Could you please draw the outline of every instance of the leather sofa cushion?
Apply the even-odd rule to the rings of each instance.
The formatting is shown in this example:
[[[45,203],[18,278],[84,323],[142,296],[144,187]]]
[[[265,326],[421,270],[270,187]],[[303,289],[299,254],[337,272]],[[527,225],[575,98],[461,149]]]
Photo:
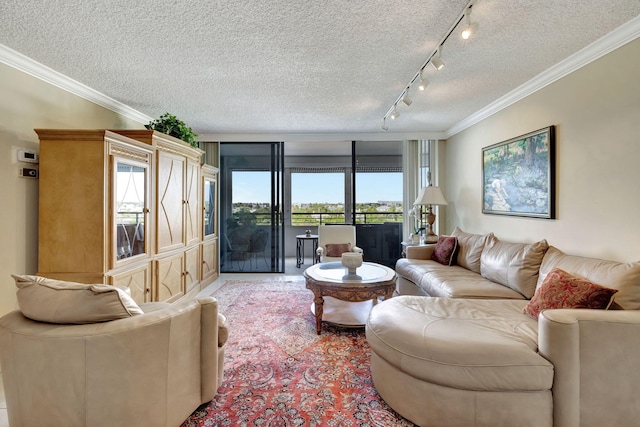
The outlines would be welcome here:
[[[367,325],[367,339],[373,351],[388,362],[409,375],[427,382],[467,390],[494,391],[538,391],[552,389],[554,369],[551,363],[537,353],[537,322],[521,311],[527,301],[499,300],[473,300],[408,296],[399,296],[383,302],[373,307]]]
[[[490,280],[511,288],[527,298],[531,298],[535,293],[540,265],[548,247],[547,240],[542,240],[533,244],[519,243],[511,243],[498,240],[495,236],[490,236],[481,255],[481,275]]]
[[[423,292],[430,296],[436,297],[459,298],[479,298],[494,299],[498,298],[511,299],[524,299],[523,295],[506,286],[491,281],[465,268],[458,266],[444,266],[432,260],[402,259],[397,260],[395,268],[397,274],[411,281],[421,288]]]
[[[611,308],[621,308],[629,310],[640,310],[640,262],[624,263],[571,255],[567,255],[555,247],[550,246],[541,264],[537,285],[537,289],[541,286],[547,276],[554,268],[559,268],[571,274],[581,277],[599,285],[611,288],[618,289]]]
[[[37,321],[64,324],[82,324],[109,321],[143,314],[142,310],[128,294],[120,288],[104,284],[86,284],[50,279],[38,276],[24,275],[12,275],[18,288],[17,297],[19,308],[24,316]]]
[[[456,263],[461,266],[476,273],[480,274],[481,270],[480,265],[480,261],[481,255],[488,238],[494,235],[490,233],[486,235],[472,234],[464,232],[458,227],[456,227],[452,234],[457,240],[458,246],[456,259]]]

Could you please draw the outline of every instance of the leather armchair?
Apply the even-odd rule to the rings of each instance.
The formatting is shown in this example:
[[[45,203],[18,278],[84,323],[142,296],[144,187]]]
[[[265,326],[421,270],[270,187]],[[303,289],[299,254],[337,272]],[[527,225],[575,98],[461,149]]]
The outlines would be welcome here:
[[[327,251],[327,245],[344,244],[350,244],[350,251],[353,252],[363,253],[362,249],[356,246],[356,230],[354,225],[322,225],[318,227],[318,239],[317,258],[318,262],[322,262],[341,261],[341,254],[337,256],[331,256],[327,255],[332,253]]]
[[[226,328],[223,317],[219,316],[217,302],[212,296],[173,304],[161,303],[147,303],[140,306],[145,314],[106,322],[85,324],[52,324],[27,319],[18,309],[0,318],[0,356],[9,423],[13,427],[44,426],[105,426],[178,426],[200,405],[213,399],[222,380]]]

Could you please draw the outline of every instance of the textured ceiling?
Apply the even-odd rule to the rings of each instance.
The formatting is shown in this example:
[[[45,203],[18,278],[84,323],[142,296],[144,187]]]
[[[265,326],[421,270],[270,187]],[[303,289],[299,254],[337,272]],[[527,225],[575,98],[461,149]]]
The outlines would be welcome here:
[[[337,133],[380,132],[381,119],[438,45],[465,8],[468,0],[335,0],[313,1],[275,0],[230,1],[122,0],[103,1],[93,0],[1,0],[0,5],[0,43],[149,116],[156,117],[167,111],[186,121],[197,133]],[[476,0],[471,18],[479,24],[479,31],[470,40],[462,41],[457,28],[445,44],[441,55],[447,66],[437,73],[430,65],[426,68],[431,84],[424,93],[411,88],[412,106],[400,106],[401,117],[389,124],[389,132],[443,132],[640,14],[640,0]]]

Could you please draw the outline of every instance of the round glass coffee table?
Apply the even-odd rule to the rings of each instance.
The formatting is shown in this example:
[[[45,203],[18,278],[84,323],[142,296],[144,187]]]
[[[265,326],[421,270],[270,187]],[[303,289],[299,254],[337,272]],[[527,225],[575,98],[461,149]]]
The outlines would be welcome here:
[[[365,262],[356,269],[355,275],[350,275],[341,262],[329,262],[312,265],[303,272],[306,282],[306,288],[311,290],[314,294],[314,302],[312,307],[316,320],[316,332],[320,336],[322,320],[342,326],[360,327],[364,326],[372,306],[377,303],[378,297],[391,298],[396,286],[396,274],[394,270],[380,264]]]

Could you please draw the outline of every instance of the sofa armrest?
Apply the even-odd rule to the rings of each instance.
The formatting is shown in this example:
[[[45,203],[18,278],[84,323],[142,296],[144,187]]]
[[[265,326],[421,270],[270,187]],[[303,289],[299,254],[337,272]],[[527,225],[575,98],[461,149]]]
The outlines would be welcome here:
[[[416,259],[427,260],[431,259],[433,253],[436,245],[422,245],[418,246],[406,246],[406,258],[411,259]]]
[[[218,337],[219,333],[218,322],[218,307],[217,300],[212,297],[204,297],[197,300],[201,306],[201,316],[200,357],[201,363],[200,367],[201,377],[201,395],[202,403],[212,400],[216,393],[218,386],[218,346],[219,342]]]
[[[554,417],[554,426],[561,427],[576,426],[624,425],[630,420],[640,418],[640,398],[635,390],[640,380],[640,360],[637,356],[640,352],[640,311],[630,310],[559,309],[543,311],[539,317],[539,353],[554,365],[553,399]]]

